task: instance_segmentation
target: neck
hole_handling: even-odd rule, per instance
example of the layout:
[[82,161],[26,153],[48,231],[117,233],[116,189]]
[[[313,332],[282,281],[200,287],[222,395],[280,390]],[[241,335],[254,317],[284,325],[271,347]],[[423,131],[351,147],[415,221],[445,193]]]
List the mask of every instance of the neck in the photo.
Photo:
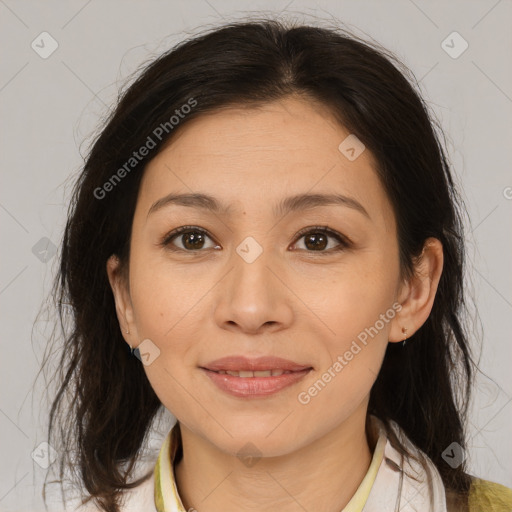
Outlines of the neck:
[[317,512],[339,512],[345,507],[355,493],[370,465],[375,440],[367,439],[365,425],[366,409],[355,412],[352,416],[322,437],[292,453],[277,457],[264,457],[251,467],[244,467],[236,456],[227,454],[180,424],[183,447],[183,457],[175,466],[175,474],[178,491],[186,510],[196,509],[201,512],[236,511],[265,511],[302,512],[313,509]]

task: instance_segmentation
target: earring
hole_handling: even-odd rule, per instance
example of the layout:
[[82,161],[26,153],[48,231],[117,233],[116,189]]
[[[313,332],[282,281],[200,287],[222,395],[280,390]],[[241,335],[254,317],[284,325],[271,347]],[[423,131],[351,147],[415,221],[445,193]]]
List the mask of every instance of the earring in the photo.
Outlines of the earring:
[[407,329],[403,327],[402,328],[402,332],[404,335],[405,336],[403,340],[402,346],[405,347],[407,336]]
[[130,349],[131,355],[137,357],[140,361],[141,359],[140,352],[138,348],[133,348],[130,344]]
[[125,333],[128,334],[130,333],[129,330],[126,330]]

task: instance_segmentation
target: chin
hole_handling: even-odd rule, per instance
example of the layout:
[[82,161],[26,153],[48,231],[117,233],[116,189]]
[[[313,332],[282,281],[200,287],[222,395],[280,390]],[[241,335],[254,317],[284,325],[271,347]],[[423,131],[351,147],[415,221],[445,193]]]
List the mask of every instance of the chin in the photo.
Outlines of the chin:
[[223,428],[218,425],[214,428],[209,428],[201,434],[222,451],[232,456],[254,456],[275,457],[288,454],[302,445],[296,431],[291,432],[289,426],[282,429],[278,426],[286,415],[282,416],[277,422],[274,417],[263,422],[260,413],[259,418],[246,418],[245,422],[238,418],[232,422],[224,420],[222,424]]

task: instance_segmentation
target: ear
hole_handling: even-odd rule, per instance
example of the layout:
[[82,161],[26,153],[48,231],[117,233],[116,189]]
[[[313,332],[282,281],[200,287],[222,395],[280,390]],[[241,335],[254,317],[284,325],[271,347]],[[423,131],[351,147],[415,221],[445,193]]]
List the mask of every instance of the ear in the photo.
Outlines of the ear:
[[115,255],[111,255],[107,261],[106,267],[109,281],[114,297],[117,315],[123,337],[128,344],[132,346],[138,342],[138,335],[134,319],[133,308],[130,296],[128,283],[120,271],[120,259]]
[[388,338],[390,342],[400,342],[410,337],[424,324],[431,312],[443,268],[443,249],[442,244],[438,239],[430,237],[426,240],[421,255],[415,260],[413,277],[402,286],[399,292],[398,300],[402,308],[393,320]]

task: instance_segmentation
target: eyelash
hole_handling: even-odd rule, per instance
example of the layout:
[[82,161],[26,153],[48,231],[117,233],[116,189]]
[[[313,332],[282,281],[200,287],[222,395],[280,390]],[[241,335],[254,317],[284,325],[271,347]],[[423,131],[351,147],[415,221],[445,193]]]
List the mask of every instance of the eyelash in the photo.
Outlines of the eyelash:
[[[303,228],[296,236],[296,241],[308,234],[313,233],[320,233],[325,234],[334,238],[341,244],[336,248],[325,251],[305,251],[310,253],[329,254],[350,248],[353,244],[348,238],[333,230],[325,226],[312,226],[314,227]],[[172,240],[181,234],[192,232],[200,233],[207,236],[213,240],[207,231],[196,226],[182,226],[166,234],[159,243],[158,245],[173,251],[176,251],[190,253],[195,253],[206,252],[203,250],[192,251],[190,250],[185,250],[178,247],[171,247]]]

